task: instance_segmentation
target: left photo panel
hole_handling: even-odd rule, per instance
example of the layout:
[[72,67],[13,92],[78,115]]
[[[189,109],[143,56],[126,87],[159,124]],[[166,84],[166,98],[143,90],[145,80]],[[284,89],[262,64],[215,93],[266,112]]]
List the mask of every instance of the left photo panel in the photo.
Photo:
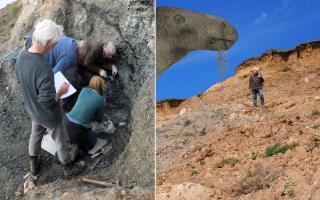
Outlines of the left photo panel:
[[93,199],[97,200],[132,199],[150,200],[155,198],[154,192],[155,188],[155,85],[154,81],[155,67],[155,2],[151,0],[140,1],[136,0],[99,0],[95,1],[83,0],[72,1],[68,0],[2,0],[0,6],[0,199]]

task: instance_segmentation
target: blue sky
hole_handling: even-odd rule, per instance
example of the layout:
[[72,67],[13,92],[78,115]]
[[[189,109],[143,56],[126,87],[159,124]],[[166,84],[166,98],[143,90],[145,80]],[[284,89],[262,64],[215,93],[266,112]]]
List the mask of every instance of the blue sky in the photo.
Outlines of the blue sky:
[[[270,0],[266,1],[246,0],[237,1],[231,0],[157,0],[157,6],[169,6],[183,8],[188,10],[217,16],[223,18],[234,26],[238,32],[238,40],[231,49],[227,50],[229,69],[226,74],[227,77],[234,75],[236,66],[248,58],[258,56],[270,49],[287,49],[295,47],[297,44],[313,40],[320,40],[320,0]],[[204,91],[219,81],[218,71],[216,70],[215,57],[217,52],[211,51],[195,51],[190,53],[183,59],[178,62],[160,76],[157,82],[157,100],[172,98],[188,98]]]
[[16,0],[0,0],[0,9],[4,7],[8,4],[15,1]]

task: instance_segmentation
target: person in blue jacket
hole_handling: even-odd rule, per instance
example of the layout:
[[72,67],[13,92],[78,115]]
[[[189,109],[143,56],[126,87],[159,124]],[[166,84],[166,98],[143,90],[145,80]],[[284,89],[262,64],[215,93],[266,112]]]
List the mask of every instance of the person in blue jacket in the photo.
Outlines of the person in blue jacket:
[[[82,87],[81,78],[79,72],[79,68],[78,63],[83,61],[86,57],[88,53],[89,46],[87,40],[76,40],[73,38],[63,36],[57,43],[51,51],[45,54],[45,58],[52,68],[54,73],[61,71],[70,83],[79,91]],[[71,109],[74,104],[79,93],[77,92],[71,96],[66,98],[61,102],[63,107],[66,112],[71,110]]]
[[[64,74],[69,81],[75,77],[69,75],[73,73],[70,71],[78,71],[78,63],[84,61],[88,53],[89,49],[89,45],[87,40],[77,40],[73,38],[64,36],[59,39],[59,40],[53,48],[43,56],[53,69],[54,74],[60,71]],[[32,45],[32,38],[27,36],[25,43],[25,47],[28,48]]]
[[79,84],[79,72],[78,63],[83,61],[87,55],[89,47],[88,42],[84,40],[76,40],[73,38],[63,36],[57,43],[51,51],[50,51],[44,56],[48,63],[52,66],[54,74],[60,71],[64,74],[71,84],[78,88]]

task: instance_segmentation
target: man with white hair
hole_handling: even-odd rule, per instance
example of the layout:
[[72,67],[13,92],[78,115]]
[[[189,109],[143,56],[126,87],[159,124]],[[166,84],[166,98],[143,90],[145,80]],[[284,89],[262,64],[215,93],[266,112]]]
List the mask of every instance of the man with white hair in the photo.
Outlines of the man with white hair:
[[59,160],[63,165],[64,176],[68,176],[80,173],[85,167],[73,163],[78,151],[77,147],[70,144],[68,135],[62,123],[63,113],[59,103],[60,97],[67,92],[69,86],[65,83],[61,85],[57,92],[55,91],[54,80],[54,75],[51,67],[46,61],[42,55],[46,54],[57,42],[63,34],[63,28],[50,20],[44,20],[39,22],[35,25],[35,29],[32,36],[32,44],[30,48],[21,50],[17,58],[16,65],[16,75],[20,85],[23,94],[25,106],[32,122],[32,126],[31,135],[29,141],[30,169],[33,176],[39,175],[39,156],[41,148],[41,142],[44,135],[47,131],[55,142],[57,148],[57,152]]
[[253,102],[254,107],[257,107],[257,95],[259,95],[262,109],[264,106],[264,102],[263,87],[264,79],[259,71],[259,69],[260,68],[254,67],[252,71],[252,73],[249,79],[249,89],[251,89]]
[[[84,62],[84,61],[88,53],[90,46],[86,40],[77,40],[70,37],[62,36],[58,41],[54,47],[44,55],[45,60],[49,63],[53,70],[54,74],[60,71],[75,88],[79,90],[82,86],[81,79],[79,72],[78,64]],[[65,111],[70,111],[74,104],[76,100],[77,92],[71,96],[63,99],[62,104]],[[25,47],[28,48],[30,47],[32,42],[32,38],[25,38]]]
[[[77,40],[73,38],[64,36],[62,36],[58,41],[54,47],[44,55],[45,58],[52,68],[54,73],[56,73],[60,71],[66,76],[68,76],[68,71],[71,75],[72,72],[69,72],[69,70],[73,68],[77,68],[78,62],[83,62],[85,59],[87,55],[90,48],[90,47],[87,40]],[[32,38],[30,35],[29,37],[25,37],[25,46],[27,49],[31,47],[32,42]],[[70,79],[74,78],[75,77],[70,77]],[[69,80],[69,77],[66,78]]]

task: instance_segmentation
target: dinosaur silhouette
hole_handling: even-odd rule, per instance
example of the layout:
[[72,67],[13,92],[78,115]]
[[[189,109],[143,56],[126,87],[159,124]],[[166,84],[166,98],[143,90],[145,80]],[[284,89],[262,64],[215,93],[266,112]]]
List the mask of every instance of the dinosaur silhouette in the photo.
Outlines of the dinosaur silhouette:
[[193,12],[182,9],[169,7],[158,7],[156,14],[156,39],[157,63],[156,67],[157,77],[164,71],[170,67],[173,64],[185,56],[191,51],[196,50],[227,50],[237,41],[238,35],[236,30],[229,24],[225,21],[217,17]]

